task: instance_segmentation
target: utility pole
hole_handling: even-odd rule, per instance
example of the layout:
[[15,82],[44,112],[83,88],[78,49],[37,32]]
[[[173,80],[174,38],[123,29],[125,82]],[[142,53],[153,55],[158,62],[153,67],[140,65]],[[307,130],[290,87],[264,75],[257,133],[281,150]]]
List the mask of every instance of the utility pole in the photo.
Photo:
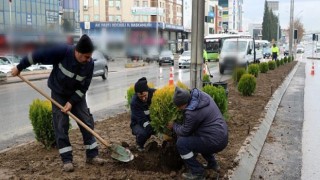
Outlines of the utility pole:
[[278,10],[278,18],[277,31],[277,36],[276,40],[279,48],[279,37],[280,31],[279,33],[280,29],[279,31],[280,27],[280,14]]
[[203,51],[204,29],[204,12],[205,0],[193,0],[192,3],[192,22],[191,43],[192,41],[191,50],[191,69],[190,76],[191,84],[191,88],[202,88],[202,75],[203,55]]
[[294,0],[291,0],[290,7],[290,23],[289,38],[289,53],[291,57],[293,54],[292,48],[293,44],[293,34],[294,26],[293,28],[294,24],[294,17],[293,19],[294,13]]

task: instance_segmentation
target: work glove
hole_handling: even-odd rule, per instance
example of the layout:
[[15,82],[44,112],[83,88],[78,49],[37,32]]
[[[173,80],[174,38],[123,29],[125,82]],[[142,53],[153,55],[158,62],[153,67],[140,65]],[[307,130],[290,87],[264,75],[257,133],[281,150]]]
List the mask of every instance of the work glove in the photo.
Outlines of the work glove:
[[146,121],[143,125],[144,129],[146,130],[148,134],[154,134],[153,128],[151,126],[149,121]]

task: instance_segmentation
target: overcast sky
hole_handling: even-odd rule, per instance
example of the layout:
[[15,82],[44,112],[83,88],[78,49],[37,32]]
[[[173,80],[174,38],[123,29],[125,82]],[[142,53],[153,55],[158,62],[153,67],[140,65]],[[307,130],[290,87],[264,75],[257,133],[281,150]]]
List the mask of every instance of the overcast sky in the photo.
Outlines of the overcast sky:
[[[295,18],[300,18],[306,30],[309,31],[317,30],[320,31],[320,0],[294,0],[294,10]],[[244,0],[243,5],[243,27],[246,31],[249,23],[262,23],[263,17],[264,8],[264,4],[265,0]],[[279,4],[280,22],[282,28],[287,28],[289,24],[290,16],[290,0],[279,0]]]

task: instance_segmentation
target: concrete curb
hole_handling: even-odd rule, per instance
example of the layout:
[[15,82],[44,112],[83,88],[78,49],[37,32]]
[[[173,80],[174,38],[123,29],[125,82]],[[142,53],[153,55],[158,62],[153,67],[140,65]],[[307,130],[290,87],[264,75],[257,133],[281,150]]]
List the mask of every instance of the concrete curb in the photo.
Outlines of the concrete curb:
[[257,127],[253,128],[253,130],[244,142],[242,146],[238,152],[237,156],[234,160],[234,163],[239,165],[238,166],[228,171],[227,175],[226,175],[228,179],[251,179],[252,174],[263,146],[266,139],[272,123],[276,114],[277,110],[282,98],[288,87],[290,83],[300,64],[300,62],[298,62],[293,69],[285,79],[283,83],[279,87],[273,94],[271,98],[265,108],[264,114],[264,118],[260,119],[261,124]]
[[320,57],[307,57],[307,59],[309,59],[320,60]]

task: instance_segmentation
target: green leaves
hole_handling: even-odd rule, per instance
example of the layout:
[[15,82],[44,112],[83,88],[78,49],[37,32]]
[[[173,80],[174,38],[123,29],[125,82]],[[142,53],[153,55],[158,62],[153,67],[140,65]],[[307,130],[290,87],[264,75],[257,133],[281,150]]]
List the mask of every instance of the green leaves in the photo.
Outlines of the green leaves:
[[203,87],[203,91],[212,97],[215,102],[223,115],[226,116],[226,115],[228,108],[228,100],[226,94],[226,93],[223,87],[221,86],[216,87],[212,85],[207,85]]
[[249,74],[244,74],[241,78],[238,85],[238,91],[244,96],[250,96],[255,92],[256,86],[256,79],[253,75]]

